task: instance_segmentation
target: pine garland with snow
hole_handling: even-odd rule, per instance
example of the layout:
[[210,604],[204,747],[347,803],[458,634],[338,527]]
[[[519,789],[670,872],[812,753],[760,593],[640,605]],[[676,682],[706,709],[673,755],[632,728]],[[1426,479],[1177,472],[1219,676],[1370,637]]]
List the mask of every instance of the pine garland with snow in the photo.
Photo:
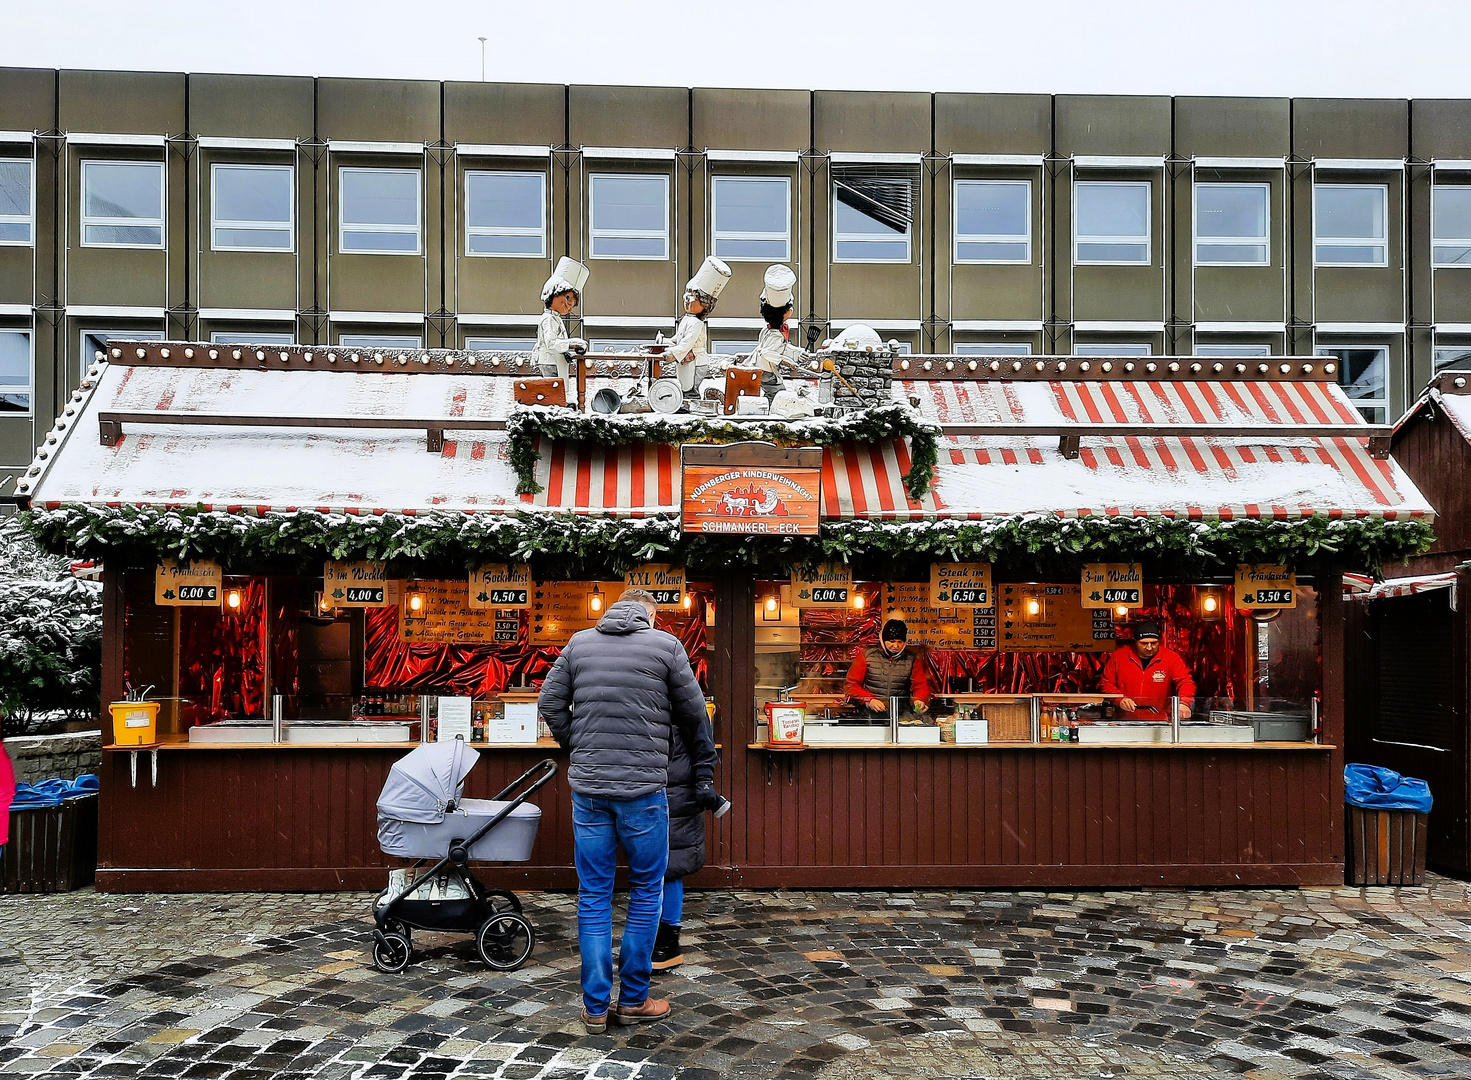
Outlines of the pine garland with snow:
[[419,515],[346,515],[304,510],[257,515],[198,509],[70,506],[27,514],[29,528],[47,550],[85,556],[121,556],[135,559],[208,557],[239,569],[288,562],[309,569],[324,558],[362,558],[444,566],[472,565],[487,561],[532,561],[540,572],[559,577],[615,571],[646,561],[675,561],[699,570],[736,566],[779,572],[792,565],[839,558],[874,568],[881,576],[931,560],[984,561],[1070,578],[1083,562],[1143,560],[1162,573],[1220,573],[1240,562],[1282,563],[1300,568],[1331,564],[1343,570],[1371,571],[1424,550],[1434,540],[1430,525],[1421,520],[1337,519],[1322,516],[1290,520],[1190,520],[1185,518],[1027,515],[982,520],[848,521],[823,523],[817,537],[683,535],[677,517],[595,518],[559,513],[472,514],[445,510]]
[[41,552],[16,519],[0,522],[0,721],[6,735],[22,734],[37,716],[47,714],[87,715],[96,713],[100,679],[101,635],[100,583],[76,580],[65,559]]
[[613,447],[633,443],[679,444],[767,441],[786,446],[831,446],[849,442],[868,443],[904,438],[910,442],[911,469],[903,476],[907,493],[916,501],[930,490],[938,457],[939,426],[923,419],[906,406],[891,403],[850,412],[841,416],[799,419],[755,418],[738,420],[695,415],[633,414],[591,414],[564,407],[522,406],[513,410],[507,422],[508,458],[518,477],[517,494],[538,493],[541,489],[535,479],[538,438]]

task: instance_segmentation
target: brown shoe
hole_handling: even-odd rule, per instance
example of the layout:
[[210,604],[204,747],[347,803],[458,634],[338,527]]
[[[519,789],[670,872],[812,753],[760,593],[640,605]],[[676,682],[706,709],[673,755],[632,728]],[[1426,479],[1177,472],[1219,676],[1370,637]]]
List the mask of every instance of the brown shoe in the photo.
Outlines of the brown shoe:
[[648,1021],[657,1021],[665,1018],[670,1014],[671,1008],[668,999],[658,999],[650,997],[640,1004],[634,1005],[619,1004],[613,1012],[613,1019],[618,1025],[628,1026]]
[[581,1012],[581,1017],[586,1033],[591,1034],[600,1034],[605,1032],[607,1025],[607,1013],[596,1016],[590,1015],[584,1008]]

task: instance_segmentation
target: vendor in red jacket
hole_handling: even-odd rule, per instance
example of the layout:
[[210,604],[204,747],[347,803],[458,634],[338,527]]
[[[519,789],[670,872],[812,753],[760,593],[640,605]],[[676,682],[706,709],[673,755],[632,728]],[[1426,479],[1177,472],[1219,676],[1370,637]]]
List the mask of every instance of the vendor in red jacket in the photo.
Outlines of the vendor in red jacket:
[[931,692],[924,663],[907,647],[907,625],[900,614],[892,611],[882,624],[879,645],[861,648],[849,668],[845,690],[850,699],[863,704],[876,713],[887,713],[891,696],[908,697],[915,713],[923,713],[928,709]]
[[1180,713],[1183,718],[1190,715],[1189,703],[1196,695],[1196,685],[1181,656],[1161,644],[1161,631],[1157,623],[1147,621],[1138,623],[1132,643],[1121,643],[1110,656],[1101,673],[1100,688],[1102,693],[1123,695],[1116,703],[1123,712],[1139,718],[1168,717],[1168,700],[1172,695],[1181,698]]

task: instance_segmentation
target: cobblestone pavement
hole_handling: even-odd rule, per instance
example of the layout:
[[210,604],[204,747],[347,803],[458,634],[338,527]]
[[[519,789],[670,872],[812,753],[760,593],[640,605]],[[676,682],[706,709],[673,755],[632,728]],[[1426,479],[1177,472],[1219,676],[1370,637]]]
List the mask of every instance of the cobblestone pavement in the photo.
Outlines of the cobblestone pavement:
[[587,1037],[577,1022],[574,899],[562,894],[528,894],[525,906],[541,937],[531,965],[511,975],[491,974],[474,959],[468,937],[418,935],[414,965],[397,977],[377,973],[366,964],[366,894],[0,897],[0,1073],[40,1076],[441,1080],[452,1075],[520,1080],[759,1078],[1069,1080],[1218,1077],[1387,1078],[1471,1075],[1471,893],[1465,883],[1435,878],[1428,889],[1130,892],[690,893],[686,922],[687,964],[658,983],[677,1009],[665,1023]]

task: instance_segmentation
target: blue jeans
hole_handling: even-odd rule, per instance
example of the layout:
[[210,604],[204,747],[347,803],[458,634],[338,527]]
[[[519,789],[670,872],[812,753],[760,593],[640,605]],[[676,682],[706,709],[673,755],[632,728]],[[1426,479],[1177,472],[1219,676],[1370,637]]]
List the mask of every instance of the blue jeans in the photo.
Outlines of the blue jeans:
[[668,861],[668,804],[664,791],[660,791],[634,800],[614,800],[573,794],[574,854],[579,881],[578,929],[584,1009],[592,1016],[604,1015],[609,1009],[612,985],[612,898],[617,852],[620,843],[628,858],[630,877],[628,912],[619,953],[619,1005],[639,1005],[648,998],[653,949],[662,905],[663,878]]
[[682,922],[682,912],[684,896],[684,887],[682,879],[673,879],[664,881],[663,892],[663,903],[661,921],[674,926],[679,926]]

